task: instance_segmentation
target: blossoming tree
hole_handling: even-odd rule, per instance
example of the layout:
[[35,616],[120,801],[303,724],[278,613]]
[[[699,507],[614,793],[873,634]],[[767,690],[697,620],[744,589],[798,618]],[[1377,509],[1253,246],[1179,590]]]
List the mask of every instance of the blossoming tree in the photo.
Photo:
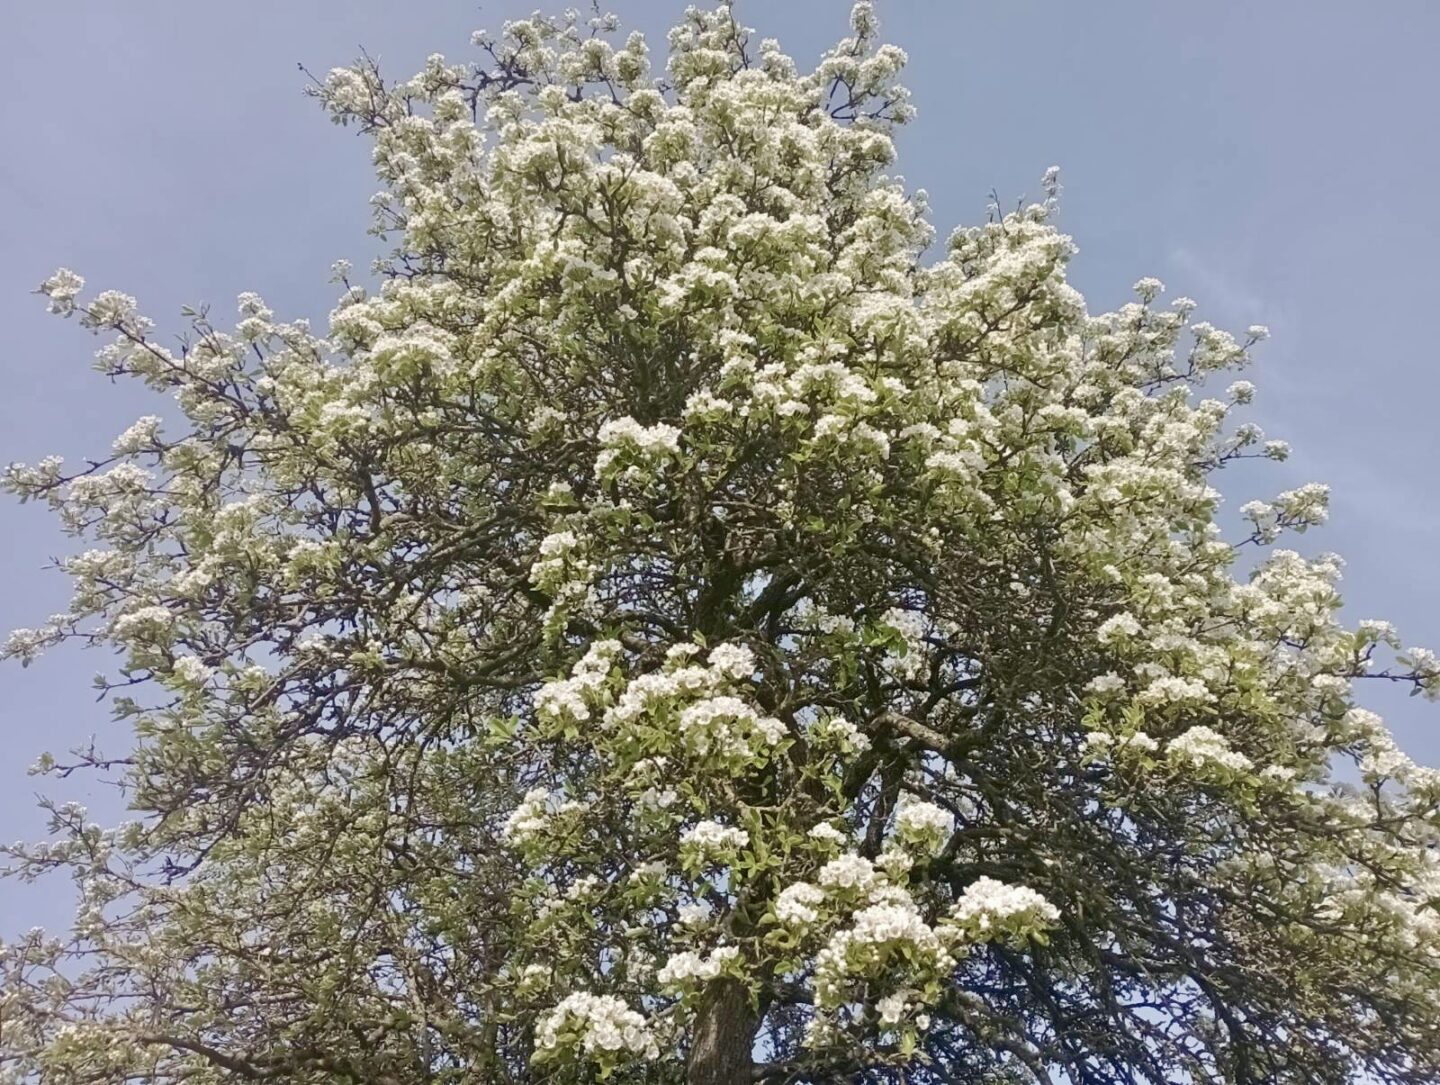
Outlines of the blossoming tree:
[[893,127],[908,116],[899,49],[878,44],[869,3],[859,3],[849,36],[805,74],[771,40],[755,44],[726,7],[686,14],[658,79],[641,38],[616,39],[612,20],[535,17],[476,38],[478,62],[431,60],[415,79],[389,85],[369,63],[334,71],[312,89],[333,117],[374,138],[379,228],[395,245],[374,294],[336,275],[343,291],[324,338],[246,294],[232,331],[197,313],[183,347],[167,348],[122,293],[86,297],[68,270],[44,283],[51,308],[106,337],[98,366],[174,396],[174,419],[136,422],[100,463],[11,467],[8,489],[46,503],[92,548],[60,562],[76,586],[70,611],[9,642],[21,661],[63,640],[112,647],[123,660],[107,687],[135,748],[117,761],[87,749],[38,769],[106,768],[123,778],[136,821],[108,830],[57,804],[51,841],[11,851],[19,875],[71,871],[81,906],[70,936],[34,932],[0,948],[0,1079],[12,1082],[855,1082],[1424,1082],[1440,1073],[1440,777],[1405,758],[1351,692],[1365,675],[1440,690],[1440,667],[1380,623],[1338,621],[1338,562],[1273,546],[1325,518],[1325,488],[1310,485],[1246,507],[1248,538],[1222,539],[1212,475],[1236,459],[1286,454],[1234,417],[1253,389],[1231,378],[1265,330],[1231,337],[1142,279],[1135,303],[1096,317],[1064,279],[1072,245],[1051,223],[1054,199],[957,232],[934,254],[922,196],[890,178]]

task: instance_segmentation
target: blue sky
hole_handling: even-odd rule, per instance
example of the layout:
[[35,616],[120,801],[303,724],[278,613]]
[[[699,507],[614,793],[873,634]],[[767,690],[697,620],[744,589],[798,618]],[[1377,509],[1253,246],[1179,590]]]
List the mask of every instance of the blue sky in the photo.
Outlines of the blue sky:
[[[1301,543],[1346,555],[1350,617],[1390,617],[1413,642],[1440,647],[1440,578],[1433,569],[1440,526],[1436,351],[1428,323],[1440,298],[1440,203],[1432,193],[1440,168],[1438,5],[1428,0],[1280,0],[1208,3],[879,0],[886,37],[907,49],[919,118],[902,136],[902,173],[929,193],[940,232],[981,219],[992,188],[1006,204],[1037,193],[1046,166],[1063,167],[1062,225],[1080,245],[1072,276],[1097,311],[1126,301],[1133,280],[1151,274],[1200,301],[1200,316],[1233,329],[1264,322],[1274,331],[1255,372],[1258,421],[1296,451],[1283,468],[1221,478],[1230,507],[1313,478],[1334,485],[1333,524]],[[365,203],[374,188],[365,140],[330,124],[302,94],[298,62],[320,73],[367,48],[391,75],[408,76],[431,51],[466,56],[470,30],[529,12],[532,3],[253,0],[244,5],[158,0],[122,5],[91,2],[10,6],[0,40],[0,320],[10,344],[0,355],[0,461],[97,452],[154,402],[141,389],[111,385],[88,368],[95,341],[48,315],[31,290],[58,264],[77,269],[93,288],[125,289],[165,328],[181,331],[180,306],[208,302],[227,315],[238,292],[256,289],[283,318],[309,316],[321,325],[334,297],[327,268],[342,256],[364,267],[374,253]],[[121,751],[128,744],[88,686],[107,658],[62,651],[23,672],[12,664],[0,671],[0,839],[34,836],[43,828],[24,769],[43,749],[62,750],[95,735],[102,750]],[[45,511],[0,502],[0,538],[7,574],[0,592],[0,627],[34,624],[65,604],[64,578],[40,569],[69,546]],[[804,63],[845,30],[846,0],[740,1],[740,16]],[[1368,699],[1386,712],[1404,746],[1427,762],[1440,762],[1440,708],[1376,690]],[[0,885],[0,932],[66,921],[64,887]],[[609,6],[659,47],[681,1],[615,2]],[[52,784],[58,794],[113,810],[115,802],[90,782]]]

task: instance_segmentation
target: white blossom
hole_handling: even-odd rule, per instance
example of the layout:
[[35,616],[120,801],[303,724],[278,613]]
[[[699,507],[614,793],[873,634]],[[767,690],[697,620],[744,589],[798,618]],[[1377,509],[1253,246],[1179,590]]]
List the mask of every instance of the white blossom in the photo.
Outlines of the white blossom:
[[681,988],[711,980],[724,973],[739,956],[739,948],[732,946],[721,946],[704,957],[692,951],[686,951],[673,955],[657,973],[656,979],[662,988],[672,989]]
[[1253,764],[1245,755],[1233,749],[1224,737],[1207,726],[1198,725],[1190,728],[1166,744],[1166,753],[1170,758],[1186,762],[1196,766],[1215,766],[1234,772],[1246,772]]
[[1103,621],[1096,631],[1096,638],[1104,645],[1123,638],[1137,636],[1141,630],[1140,622],[1132,615],[1126,612],[1120,612]]
[[549,826],[551,813],[549,793],[544,789],[531,789],[506,820],[502,834],[505,840],[513,845],[519,845],[544,832]]
[[829,861],[818,871],[817,880],[823,888],[834,890],[863,892],[876,883],[877,875],[870,861],[854,853],[847,853]]
[[61,268],[42,282],[39,291],[50,298],[49,311],[61,315],[69,315],[75,311],[75,299],[84,287],[84,279],[67,268]]
[[1059,910],[1040,894],[1027,886],[1007,884],[986,876],[982,876],[966,887],[951,912],[950,921],[969,938],[983,940],[1031,935],[1059,922]]
[[681,834],[680,843],[705,857],[722,859],[748,844],[749,837],[745,830],[706,820],[698,823]]
[[776,917],[783,925],[804,926],[815,922],[819,916],[819,910],[825,899],[825,892],[815,885],[804,882],[797,882],[785,887],[777,896],[774,907]]
[[905,800],[900,804],[896,817],[896,833],[902,842],[926,850],[937,849],[942,846],[954,827],[954,817],[950,812],[932,803],[916,800]]
[[623,1055],[630,1059],[652,1060],[659,1056],[658,1044],[644,1017],[626,1006],[624,1002],[614,996],[575,992],[568,996],[539,1020],[536,1036],[536,1050],[543,1053],[574,1047],[588,1055]]

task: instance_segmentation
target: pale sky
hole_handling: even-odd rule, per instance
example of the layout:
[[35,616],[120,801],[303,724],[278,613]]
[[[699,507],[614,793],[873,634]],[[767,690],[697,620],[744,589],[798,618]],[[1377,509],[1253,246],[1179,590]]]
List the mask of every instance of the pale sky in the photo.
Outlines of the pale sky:
[[[1290,463],[1267,472],[1221,476],[1229,507],[1314,479],[1334,486],[1332,525],[1300,540],[1303,548],[1344,554],[1349,617],[1389,617],[1410,641],[1440,648],[1440,502],[1436,351],[1428,324],[1440,297],[1440,203],[1433,194],[1439,170],[1440,6],[1431,0],[1213,0],[1209,3],[879,0],[885,36],[908,50],[918,119],[901,138],[901,172],[929,192],[939,233],[982,219],[992,188],[1006,205],[1037,194],[1044,168],[1058,163],[1065,187],[1060,223],[1080,245],[1071,275],[1097,312],[1128,300],[1129,284],[1148,274],[1200,302],[1199,317],[1233,329],[1264,322],[1274,335],[1259,351],[1257,421],[1295,448]],[[163,329],[181,332],[180,305],[208,302],[227,317],[239,292],[257,290],[283,319],[309,315],[320,328],[334,298],[327,268],[342,256],[363,268],[375,253],[365,202],[374,189],[364,139],[332,125],[302,93],[297,61],[320,73],[367,48],[391,76],[409,76],[429,52],[467,56],[470,30],[527,13],[535,3],[250,0],[243,5],[172,0],[8,4],[0,46],[0,325],[11,330],[0,360],[0,462],[105,452],[114,436],[157,405],[141,388],[111,385],[88,368],[95,340],[48,314],[30,291],[59,264],[84,274],[91,288],[126,290]],[[25,769],[43,749],[61,751],[95,735],[101,749],[121,753],[130,743],[88,687],[110,658],[65,650],[28,669],[0,667],[0,840],[34,836],[43,829]],[[41,567],[73,546],[44,511],[0,499],[0,544],[6,556],[0,627],[34,625],[65,604],[64,578]],[[739,0],[739,16],[805,64],[845,31],[847,0]],[[1440,763],[1440,707],[1375,690],[1367,700],[1387,713],[1404,747],[1426,762]],[[65,925],[66,887],[0,885],[0,937],[34,924]],[[616,0],[609,6],[659,47],[683,0]],[[113,816],[115,804],[91,783],[43,784]]]

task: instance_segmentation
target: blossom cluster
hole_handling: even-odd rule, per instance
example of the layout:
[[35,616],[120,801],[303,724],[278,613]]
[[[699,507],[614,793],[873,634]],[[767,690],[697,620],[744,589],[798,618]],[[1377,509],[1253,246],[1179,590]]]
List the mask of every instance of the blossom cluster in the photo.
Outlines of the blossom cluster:
[[576,992],[567,996],[539,1021],[536,1036],[536,1052],[543,1057],[565,1053],[582,1054],[605,1068],[631,1060],[654,1060],[658,1055],[658,1045],[644,1017],[613,996]]

